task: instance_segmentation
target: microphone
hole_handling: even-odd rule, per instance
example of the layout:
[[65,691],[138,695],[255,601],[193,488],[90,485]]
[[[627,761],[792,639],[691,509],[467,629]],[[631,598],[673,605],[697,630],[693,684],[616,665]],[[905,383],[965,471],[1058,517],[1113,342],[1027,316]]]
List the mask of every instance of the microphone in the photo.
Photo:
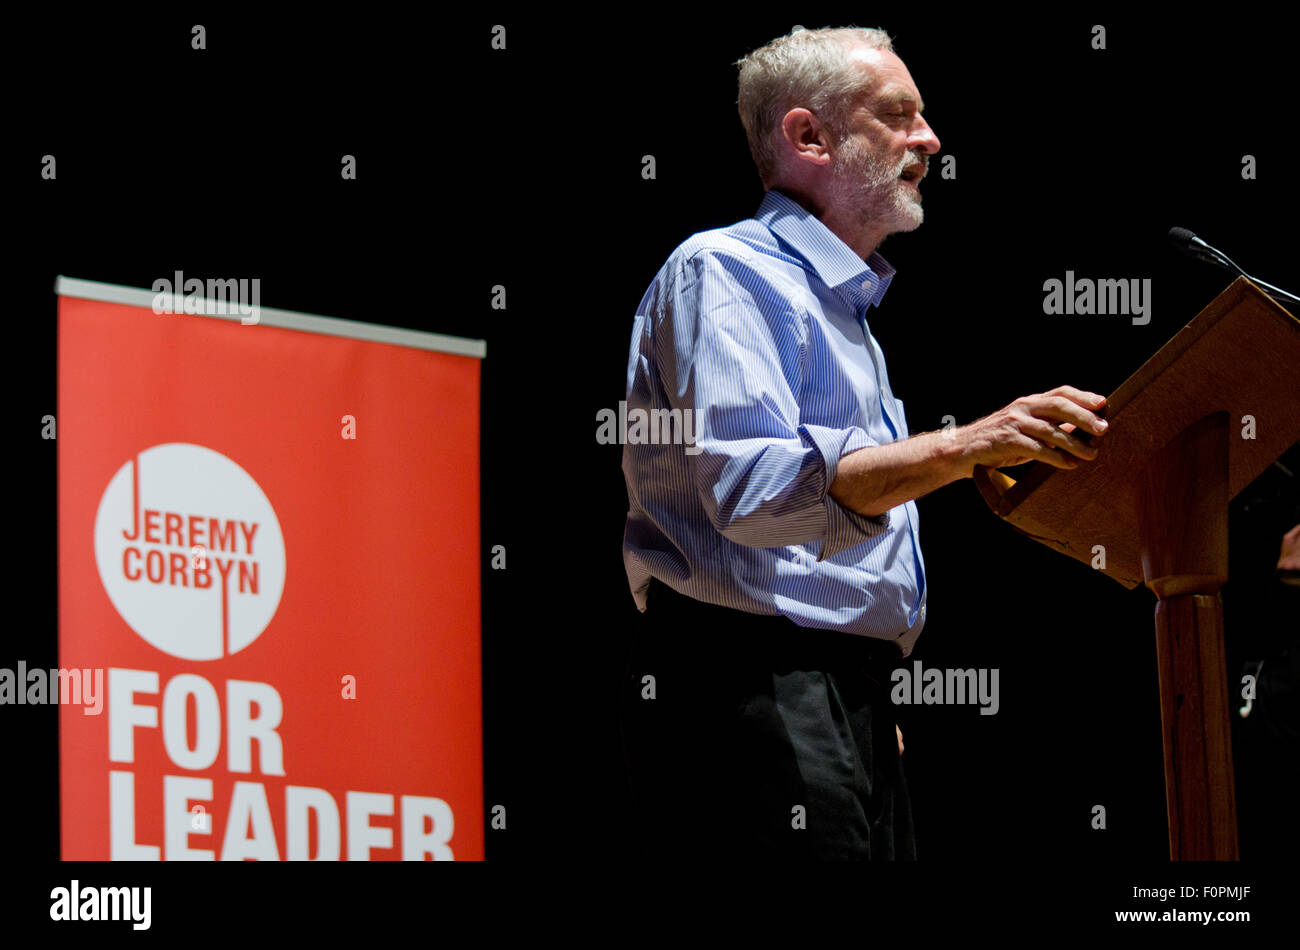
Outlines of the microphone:
[[1181,251],[1196,259],[1236,273],[1249,279],[1280,303],[1283,299],[1295,303],[1300,303],[1300,297],[1283,290],[1248,274],[1225,254],[1207,243],[1186,228],[1174,227],[1169,231],[1168,236],[1172,243]]

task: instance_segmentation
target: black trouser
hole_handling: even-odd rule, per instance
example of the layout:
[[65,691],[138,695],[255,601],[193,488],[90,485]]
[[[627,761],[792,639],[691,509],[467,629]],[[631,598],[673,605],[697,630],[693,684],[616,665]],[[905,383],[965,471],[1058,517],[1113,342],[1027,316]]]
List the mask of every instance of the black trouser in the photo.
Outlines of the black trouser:
[[634,850],[647,857],[790,858],[809,860],[914,860],[915,841],[889,694],[889,672],[902,655],[893,642],[801,627],[784,617],[749,614],[698,602],[652,580],[646,613],[635,618],[620,699],[621,728],[633,809]]

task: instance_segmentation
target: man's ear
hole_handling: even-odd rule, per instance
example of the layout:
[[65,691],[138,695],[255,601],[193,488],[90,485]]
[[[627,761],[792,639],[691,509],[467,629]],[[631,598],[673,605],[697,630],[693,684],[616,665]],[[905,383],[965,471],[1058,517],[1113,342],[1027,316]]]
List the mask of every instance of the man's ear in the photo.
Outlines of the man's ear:
[[810,162],[820,165],[828,164],[831,160],[829,131],[816,115],[806,108],[796,108],[788,111],[783,119],[781,129],[787,148],[796,160]]

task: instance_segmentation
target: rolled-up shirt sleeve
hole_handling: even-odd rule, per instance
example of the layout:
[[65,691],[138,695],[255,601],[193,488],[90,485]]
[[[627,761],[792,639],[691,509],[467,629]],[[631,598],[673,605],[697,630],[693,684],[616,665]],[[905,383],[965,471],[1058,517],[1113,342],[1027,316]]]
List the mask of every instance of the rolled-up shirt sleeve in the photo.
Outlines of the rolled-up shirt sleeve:
[[889,526],[889,517],[886,512],[876,516],[866,516],[843,507],[832,497],[829,490],[837,474],[839,462],[845,456],[862,448],[878,445],[864,430],[856,426],[845,429],[831,429],[809,425],[799,427],[799,432],[815,444],[825,460],[825,483],[824,506],[827,517],[827,525],[817,558],[819,562],[837,554],[884,530]]
[[833,428],[802,423],[796,395],[802,387],[806,366],[809,313],[799,302],[797,288],[736,252],[708,247],[683,260],[672,273],[661,297],[655,340],[664,389],[674,410],[691,411],[694,444],[688,448],[695,490],[714,527],[732,542],[760,548],[817,544],[819,562],[888,529],[888,516],[867,517],[845,509],[828,492],[842,456],[877,443],[860,427]]

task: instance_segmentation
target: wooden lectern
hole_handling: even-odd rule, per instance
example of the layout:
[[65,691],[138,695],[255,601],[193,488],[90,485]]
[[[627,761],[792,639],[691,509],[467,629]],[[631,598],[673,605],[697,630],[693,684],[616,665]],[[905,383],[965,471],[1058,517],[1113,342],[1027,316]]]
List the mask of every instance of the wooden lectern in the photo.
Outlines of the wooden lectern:
[[1156,594],[1155,623],[1171,860],[1237,860],[1238,844],[1220,589],[1227,579],[1228,503],[1300,437],[1300,322],[1250,281],[1239,277],[1110,396],[1104,412],[1111,424],[1096,459],[1066,471],[1038,461],[1017,481],[994,469],[977,466],[974,475],[981,494],[996,514],[1030,537],[1097,568],[1131,590],[1142,582]]

